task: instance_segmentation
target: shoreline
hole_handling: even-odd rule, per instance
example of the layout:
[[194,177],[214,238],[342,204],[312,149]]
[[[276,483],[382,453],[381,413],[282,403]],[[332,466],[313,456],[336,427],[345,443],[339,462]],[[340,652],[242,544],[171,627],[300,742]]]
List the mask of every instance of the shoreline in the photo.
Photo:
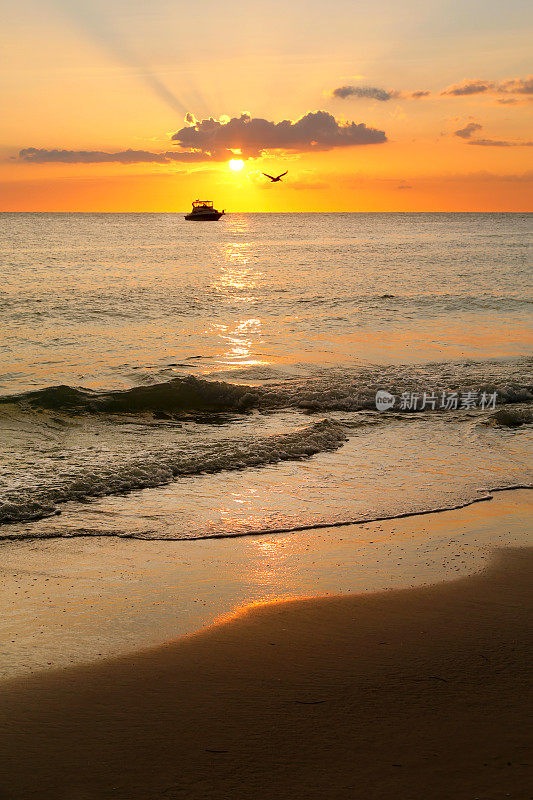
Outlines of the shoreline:
[[0,602],[4,610],[2,626],[3,648],[0,681],[82,663],[92,663],[159,645],[226,619],[245,608],[267,602],[328,595],[348,595],[434,584],[480,571],[492,547],[518,547],[532,544],[530,520],[533,497],[529,490],[502,492],[489,503],[477,503],[458,510],[316,530],[310,540],[309,532],[197,540],[145,540],[95,537],[22,541],[3,544],[0,571]]
[[[120,539],[131,539],[143,541],[195,541],[233,539],[244,537],[273,536],[282,534],[370,524],[381,522],[391,522],[410,518],[443,513],[464,509],[476,504],[493,500],[497,493],[525,490],[533,490],[533,483],[520,483],[515,485],[497,487],[477,490],[481,496],[468,499],[452,505],[404,512],[382,516],[374,516],[366,518],[328,522],[315,522],[304,525],[220,534],[216,533],[186,537],[147,537],[137,533],[128,534],[120,532]],[[0,548],[3,542],[36,542],[70,538],[113,538],[119,536],[114,533],[99,532],[95,531],[85,533],[72,530],[68,535],[62,534],[38,535],[4,534],[0,536]],[[17,525],[39,523],[45,520],[51,520],[61,515],[61,509],[34,520],[18,521]]]
[[292,797],[321,800],[410,798],[408,800],[525,797],[531,772],[528,750],[526,696],[528,681],[533,548],[499,550],[485,571],[438,585],[344,597],[326,597],[265,604],[169,644],[102,663],[56,671],[4,684],[0,747],[3,765],[0,786],[10,800],[68,797],[98,800],[121,796],[129,800],[255,798]]

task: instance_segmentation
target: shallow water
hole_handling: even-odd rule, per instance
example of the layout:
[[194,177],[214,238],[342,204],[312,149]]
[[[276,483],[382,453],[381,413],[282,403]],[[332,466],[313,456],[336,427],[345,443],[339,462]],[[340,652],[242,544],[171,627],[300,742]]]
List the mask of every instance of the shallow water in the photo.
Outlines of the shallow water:
[[[530,484],[531,451],[531,290],[531,214],[366,214],[230,215],[215,225],[189,226],[180,215],[4,214],[0,216],[1,338],[0,469],[0,536],[11,538],[90,535],[184,538],[270,531],[380,517],[470,503],[487,489]],[[434,395],[436,408],[407,414],[398,406],[403,392]],[[374,404],[377,389],[391,391],[398,398],[392,411],[379,413]],[[459,409],[440,410],[441,397],[458,391]],[[495,397],[496,408],[479,408],[482,394]],[[476,392],[474,407],[459,407],[465,393]]]

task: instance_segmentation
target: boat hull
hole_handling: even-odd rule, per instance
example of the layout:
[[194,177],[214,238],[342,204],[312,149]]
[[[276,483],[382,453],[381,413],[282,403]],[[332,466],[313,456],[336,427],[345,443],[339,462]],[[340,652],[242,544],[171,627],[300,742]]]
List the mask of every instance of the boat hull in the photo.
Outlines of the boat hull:
[[192,214],[185,215],[185,220],[192,221],[217,221],[223,216],[224,212],[211,212],[213,213],[196,214],[190,213]]

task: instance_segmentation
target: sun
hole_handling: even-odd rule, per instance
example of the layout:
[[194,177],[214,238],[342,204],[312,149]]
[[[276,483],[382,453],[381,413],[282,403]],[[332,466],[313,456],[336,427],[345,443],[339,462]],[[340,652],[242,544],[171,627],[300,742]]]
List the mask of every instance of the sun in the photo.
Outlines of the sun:
[[244,161],[240,159],[231,159],[229,162],[229,166],[231,170],[235,171],[239,171],[243,169],[244,165]]

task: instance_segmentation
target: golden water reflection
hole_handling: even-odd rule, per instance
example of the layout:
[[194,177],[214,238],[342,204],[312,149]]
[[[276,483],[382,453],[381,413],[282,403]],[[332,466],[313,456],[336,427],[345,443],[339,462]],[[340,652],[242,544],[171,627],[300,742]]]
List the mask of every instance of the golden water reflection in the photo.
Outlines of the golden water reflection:
[[[212,286],[219,298],[223,309],[227,308],[229,314],[237,312],[239,319],[231,319],[226,322],[212,322],[209,333],[214,333],[220,342],[220,352],[216,363],[248,366],[259,365],[267,363],[255,355],[257,351],[264,341],[262,334],[262,320],[256,316],[239,315],[244,306],[252,306],[257,303],[257,287],[264,274],[250,264],[251,243],[244,241],[223,242],[220,249],[221,261],[220,273]],[[244,233],[247,224],[246,220],[235,221],[235,232]]]
[[249,365],[256,365],[268,363],[253,356],[257,346],[263,343],[261,335],[261,320],[254,318],[238,321],[232,325],[213,324],[212,328],[216,331],[223,347],[223,351],[217,361],[221,363]]
[[[292,534],[279,533],[274,536],[247,537],[246,545],[251,552],[245,579],[248,585],[255,587],[253,594],[260,597],[261,601],[265,601],[289,590],[297,587],[298,579],[290,565],[297,551],[302,550],[302,543]],[[251,530],[272,529],[273,523],[259,501],[257,488],[250,485],[239,491],[231,491],[226,494],[223,504],[216,510],[221,520],[230,519],[234,531],[244,533]],[[307,552],[308,546],[304,545],[303,549]]]
[[262,278],[263,274],[254,268],[250,263],[250,243],[244,242],[228,242],[221,245],[221,272],[213,287],[224,303],[257,303],[254,291],[257,286],[257,281]]
[[255,540],[254,544],[258,558],[251,568],[247,577],[250,582],[265,589],[272,589],[264,594],[266,600],[278,591],[289,588],[294,580],[294,576],[291,572],[287,573],[286,562],[293,556],[294,536],[279,536],[268,540]]

